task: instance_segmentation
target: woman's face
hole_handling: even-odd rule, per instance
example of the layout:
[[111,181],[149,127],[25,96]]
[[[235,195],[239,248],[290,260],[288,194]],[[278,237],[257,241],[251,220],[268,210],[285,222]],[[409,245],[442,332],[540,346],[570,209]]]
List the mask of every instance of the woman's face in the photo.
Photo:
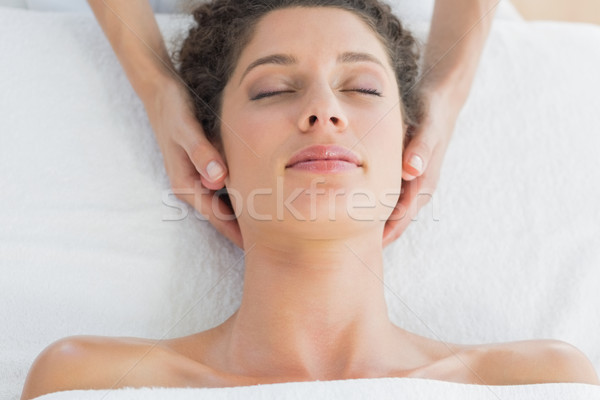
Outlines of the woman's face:
[[371,29],[354,13],[335,8],[304,8],[296,7],[269,12],[257,25],[252,39],[242,52],[232,77],[225,88],[223,96],[221,135],[229,172],[226,184],[244,236],[261,229],[293,230],[295,234],[313,238],[330,238],[340,234],[340,224],[359,229],[383,226],[397,201],[401,186],[402,152],[404,129],[397,82],[384,47]]

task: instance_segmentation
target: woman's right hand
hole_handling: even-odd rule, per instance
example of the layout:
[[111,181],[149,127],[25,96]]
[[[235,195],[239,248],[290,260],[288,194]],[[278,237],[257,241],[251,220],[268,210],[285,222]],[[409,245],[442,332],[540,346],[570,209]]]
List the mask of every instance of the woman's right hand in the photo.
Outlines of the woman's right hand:
[[206,138],[202,127],[195,117],[188,92],[184,86],[173,78],[168,77],[155,86],[155,90],[152,96],[143,96],[147,99],[144,104],[163,156],[164,164],[175,195],[192,206],[201,214],[221,233],[239,247],[243,248],[241,233],[237,221],[227,205],[221,200],[213,199],[216,190],[223,188],[227,172],[225,165],[219,153]]

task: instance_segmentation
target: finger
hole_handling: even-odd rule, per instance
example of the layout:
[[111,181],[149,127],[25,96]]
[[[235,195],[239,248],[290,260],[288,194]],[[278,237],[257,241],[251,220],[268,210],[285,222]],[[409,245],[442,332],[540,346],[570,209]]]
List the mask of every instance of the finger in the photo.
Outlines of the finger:
[[431,157],[433,147],[424,131],[425,130],[420,130],[410,141],[404,152],[403,159],[403,179],[411,181],[416,177],[421,176],[426,169]]
[[391,218],[387,220],[384,227],[383,238],[383,248],[390,244],[398,238],[404,231],[410,222],[410,218],[407,217],[406,210],[399,204],[398,204]]
[[[165,164],[167,171],[167,173],[171,180],[173,189],[178,189],[193,188],[197,183],[201,183],[203,187],[213,190],[221,189],[224,185],[222,182],[211,182],[203,177],[197,170],[195,166],[191,161],[186,151],[175,143],[170,149],[168,154],[165,151],[165,158],[167,155],[170,157],[165,159]],[[188,197],[182,196],[181,199],[193,205]]]
[[[178,177],[173,180],[171,185],[173,194],[175,194],[177,198],[193,206],[195,205],[196,199],[198,195],[195,186],[201,186],[200,182],[197,178],[195,181],[192,177],[188,176],[186,177]],[[204,190],[210,190],[205,188]]]
[[201,176],[196,169],[190,160],[185,150],[174,142],[169,142],[172,144],[163,150],[165,167],[170,180],[173,193],[180,199],[193,206],[195,194],[195,186],[200,184],[200,180]]
[[217,190],[223,187],[227,173],[227,169],[221,155],[208,139],[207,139],[201,126],[195,120],[189,123],[190,129],[186,130],[181,141],[182,148],[184,148],[193,164],[202,177],[202,182],[204,186],[213,190]]
[[192,162],[202,177],[202,182],[204,186],[213,190],[217,190],[223,187],[225,183],[225,179],[227,175],[227,169],[219,154],[213,146],[205,139],[201,139],[186,150]]
[[383,245],[384,247],[396,240],[406,229],[418,211],[416,200],[419,191],[420,181],[421,179],[410,181],[404,181],[402,185],[402,193],[394,210],[386,222],[383,235]]
[[179,148],[179,152],[174,149],[173,155],[178,161],[185,160],[184,162],[170,163],[168,169],[172,172],[168,174],[174,177],[172,181],[172,189],[174,194],[181,200],[191,205],[221,233],[239,247],[242,248],[243,244],[241,233],[237,220],[227,205],[215,195],[214,197],[214,191],[204,187],[201,181],[201,177],[187,158],[183,149]]
[[205,218],[223,235],[239,247],[243,249],[243,242],[241,233],[236,216],[226,203],[217,196],[215,192],[202,187],[196,186],[194,201],[192,204],[197,211]]
[[212,190],[218,190],[224,187],[224,182],[226,175],[226,173],[222,178],[214,182],[211,181],[207,179],[203,176],[199,174],[199,179],[200,179],[203,186]]

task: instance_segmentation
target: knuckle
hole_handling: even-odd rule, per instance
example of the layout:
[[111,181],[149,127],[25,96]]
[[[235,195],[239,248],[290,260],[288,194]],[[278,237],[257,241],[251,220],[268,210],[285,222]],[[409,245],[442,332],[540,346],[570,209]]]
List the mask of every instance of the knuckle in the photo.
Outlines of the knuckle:
[[188,153],[192,159],[192,160],[197,161],[201,160],[206,157],[208,157],[212,154],[211,147],[207,142],[201,141],[197,141],[188,149]]
[[412,150],[417,153],[425,157],[429,157],[431,153],[432,149],[432,147],[428,140],[423,137],[416,138],[416,142]]
[[204,158],[212,157],[213,153],[214,153],[214,149],[210,142],[209,142],[203,138],[202,139],[198,139],[193,142],[190,146],[186,148],[186,150],[190,156],[196,159],[200,160]]

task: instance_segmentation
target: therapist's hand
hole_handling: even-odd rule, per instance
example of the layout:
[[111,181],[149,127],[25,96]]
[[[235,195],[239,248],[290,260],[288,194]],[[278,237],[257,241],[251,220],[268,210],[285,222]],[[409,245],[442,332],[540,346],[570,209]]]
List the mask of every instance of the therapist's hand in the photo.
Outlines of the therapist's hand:
[[443,160],[458,116],[469,94],[484,46],[491,28],[494,14],[498,4],[498,0],[436,0],[431,25],[424,56],[424,68],[419,86],[426,105],[425,114],[421,119],[419,127],[406,147],[403,156],[403,190],[398,203],[384,229],[383,245],[386,246],[401,235],[422,206],[430,201],[438,182]]
[[108,39],[133,88],[143,102],[162,153],[165,166],[175,195],[195,207],[197,211],[207,218],[217,230],[237,245],[243,247],[238,223],[235,218],[227,217],[231,212],[224,202],[213,198],[214,191],[223,187],[227,173],[223,161],[218,152],[206,138],[200,124],[195,118],[188,93],[174,73],[175,68],[172,63],[149,1],[88,0],[89,5]]
[[423,93],[425,104],[426,102],[425,113],[420,125],[405,148],[403,156],[402,193],[397,205],[384,227],[383,246],[387,246],[401,235],[416,216],[420,209],[430,201],[437,186],[444,157],[454,129],[456,120],[459,112],[452,107],[435,91],[428,91]]
[[221,233],[238,246],[242,248],[242,238],[237,220],[222,200],[212,199],[215,191],[224,187],[224,183],[227,172],[225,165],[219,153],[206,138],[201,125],[195,118],[187,90],[173,78],[166,78],[157,88],[153,96],[148,96],[144,104],[163,156],[164,163],[174,194],[180,199],[191,205],[206,218]]

